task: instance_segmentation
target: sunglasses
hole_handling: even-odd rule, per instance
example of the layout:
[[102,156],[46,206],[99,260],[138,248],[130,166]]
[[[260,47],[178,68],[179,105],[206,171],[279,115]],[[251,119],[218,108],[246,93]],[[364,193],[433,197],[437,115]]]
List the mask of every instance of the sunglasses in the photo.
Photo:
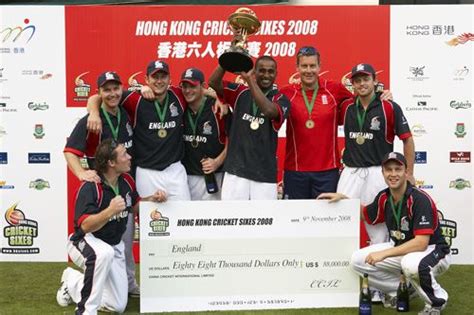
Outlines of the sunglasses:
[[297,55],[300,56],[311,56],[319,54],[315,47],[309,46],[305,46],[300,48]]

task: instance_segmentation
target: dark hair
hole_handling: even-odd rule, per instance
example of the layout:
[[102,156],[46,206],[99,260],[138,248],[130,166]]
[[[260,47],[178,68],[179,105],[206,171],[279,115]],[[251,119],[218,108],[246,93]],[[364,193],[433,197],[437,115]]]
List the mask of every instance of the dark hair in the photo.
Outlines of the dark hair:
[[263,60],[271,61],[275,64],[275,68],[277,68],[277,64],[276,60],[272,57],[267,55],[263,55],[259,57],[258,57],[255,62],[255,68],[256,68],[258,63]]
[[115,161],[117,157],[117,153],[116,149],[118,145],[116,141],[110,138],[105,140],[101,142],[97,148],[95,155],[95,169],[99,175],[104,174],[107,170],[109,161]]
[[299,60],[301,56],[316,56],[317,58],[318,64],[320,64],[320,54],[318,50],[315,47],[311,46],[304,46],[300,48],[297,54],[297,65],[299,64]]

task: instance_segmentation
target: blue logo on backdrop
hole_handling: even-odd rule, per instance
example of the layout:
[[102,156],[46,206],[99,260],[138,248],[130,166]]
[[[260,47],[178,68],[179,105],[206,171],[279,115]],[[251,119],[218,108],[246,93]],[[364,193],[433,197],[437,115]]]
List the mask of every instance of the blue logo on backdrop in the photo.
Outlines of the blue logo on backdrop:
[[7,152],[0,152],[0,164],[8,164],[8,156]]
[[50,153],[28,153],[28,163],[33,164],[49,164],[50,162]]
[[427,152],[425,151],[416,151],[415,154],[415,164],[426,164],[427,162]]

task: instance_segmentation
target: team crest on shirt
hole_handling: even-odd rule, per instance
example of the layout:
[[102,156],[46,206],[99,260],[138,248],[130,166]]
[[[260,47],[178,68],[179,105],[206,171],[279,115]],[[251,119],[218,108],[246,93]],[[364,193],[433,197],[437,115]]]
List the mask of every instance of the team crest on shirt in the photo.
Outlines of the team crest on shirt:
[[400,230],[403,231],[409,231],[409,221],[407,216],[405,216],[401,218],[400,225]]
[[174,103],[175,102],[171,103],[169,107],[171,115],[171,117],[175,117],[179,115],[177,106],[173,104],[176,104]]
[[202,133],[205,135],[211,135],[212,133],[212,126],[210,122],[211,121],[206,121],[203,125],[203,129]]
[[130,124],[129,123],[128,121],[126,124],[126,129],[128,133],[129,136],[132,136],[133,134],[133,130]]
[[372,118],[370,126],[370,130],[379,131],[380,129],[380,121],[378,116],[376,116]]

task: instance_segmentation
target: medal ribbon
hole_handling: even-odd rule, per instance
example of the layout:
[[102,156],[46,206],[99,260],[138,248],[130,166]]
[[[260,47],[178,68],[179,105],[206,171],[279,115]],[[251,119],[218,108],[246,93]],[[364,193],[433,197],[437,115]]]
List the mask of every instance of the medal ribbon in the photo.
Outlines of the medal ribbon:
[[308,98],[306,92],[306,91],[303,86],[302,88],[302,92],[305,104],[310,118],[311,118],[312,111],[314,107],[315,102],[317,95],[319,87],[319,82],[317,81],[314,86],[314,90],[313,95],[311,101],[311,103],[309,103]]
[[169,96],[168,92],[165,93],[167,93],[165,98],[163,108],[163,112],[161,109],[161,105],[156,99],[154,102],[155,107],[158,115],[158,117],[161,123],[163,123],[165,118],[166,113],[168,108]]
[[[255,100],[253,98],[252,105],[252,113],[255,120],[256,118],[256,116],[259,111],[259,109],[257,105],[256,104]],[[264,93],[266,98],[269,93],[270,93],[271,89],[269,90],[268,91]]]
[[117,126],[114,128],[108,112],[104,109],[104,104],[102,104],[101,109],[111,130],[113,139],[116,141],[117,141],[119,128],[121,120],[121,111],[119,107],[117,117],[118,121]]
[[403,201],[403,199],[400,201],[395,205],[392,196],[389,197],[389,202],[392,208],[393,215],[395,219],[398,231],[399,229],[400,231],[401,217],[401,211],[404,199]]
[[[367,111],[365,108],[364,110],[361,104],[360,105],[360,100],[358,96],[356,99],[357,117],[357,119],[360,131],[361,132],[362,132],[364,121],[365,123],[365,119]],[[369,103],[369,106],[375,98],[376,97],[375,93]],[[363,113],[361,116],[360,112],[363,111]]]
[[119,185],[118,182],[116,186],[112,185],[106,181],[104,182],[112,189],[116,196],[120,195],[119,194]]
[[208,98],[204,96],[202,100],[196,116],[194,120],[193,119],[190,108],[188,108],[187,117],[194,135],[195,137],[196,133],[197,123],[202,112],[205,106],[205,103],[207,99]]

